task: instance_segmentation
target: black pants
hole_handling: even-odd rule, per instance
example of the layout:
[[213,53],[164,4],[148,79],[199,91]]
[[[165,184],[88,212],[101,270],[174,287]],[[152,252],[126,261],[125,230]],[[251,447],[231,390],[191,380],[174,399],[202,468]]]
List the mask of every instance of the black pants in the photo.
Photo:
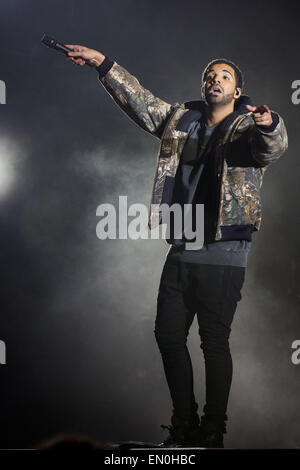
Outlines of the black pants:
[[174,425],[184,422],[199,423],[198,409],[193,390],[193,372],[190,356],[186,343],[189,330],[196,313],[201,341],[200,347],[204,353],[206,385],[206,403],[203,409],[204,414],[202,420],[213,424],[219,430],[226,433],[227,407],[232,378],[232,361],[229,344],[229,337],[231,330],[231,325],[238,301],[241,300],[241,290],[245,277],[245,267],[205,265],[175,261],[167,257],[161,277],[157,301],[157,314],[154,333],[161,353],[166,377],[173,404],[173,415],[171,420]]

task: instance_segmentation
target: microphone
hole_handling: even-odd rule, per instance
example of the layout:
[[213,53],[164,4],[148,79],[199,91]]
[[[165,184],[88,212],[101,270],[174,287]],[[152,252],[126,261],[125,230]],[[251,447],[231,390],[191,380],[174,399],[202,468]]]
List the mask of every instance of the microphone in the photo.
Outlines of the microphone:
[[[67,53],[73,50],[67,47],[63,44],[58,41],[54,38],[44,34],[41,40],[42,43],[51,48],[63,53],[67,56],[69,57]],[[85,61],[85,64],[91,67],[96,67],[96,64],[95,64],[88,59],[81,59]],[[76,58],[81,58],[79,57],[73,57]]]

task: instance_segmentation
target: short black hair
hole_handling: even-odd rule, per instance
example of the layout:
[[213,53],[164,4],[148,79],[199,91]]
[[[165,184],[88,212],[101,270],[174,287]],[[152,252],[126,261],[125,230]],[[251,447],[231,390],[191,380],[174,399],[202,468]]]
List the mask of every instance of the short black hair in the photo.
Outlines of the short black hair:
[[243,75],[239,67],[233,62],[227,59],[223,58],[218,58],[220,59],[215,59],[208,63],[204,70],[202,74],[202,84],[204,84],[206,77],[207,71],[208,73],[209,68],[216,64],[220,64],[223,63],[228,65],[232,67],[235,73],[236,85],[237,89],[238,88],[244,89],[244,80]]

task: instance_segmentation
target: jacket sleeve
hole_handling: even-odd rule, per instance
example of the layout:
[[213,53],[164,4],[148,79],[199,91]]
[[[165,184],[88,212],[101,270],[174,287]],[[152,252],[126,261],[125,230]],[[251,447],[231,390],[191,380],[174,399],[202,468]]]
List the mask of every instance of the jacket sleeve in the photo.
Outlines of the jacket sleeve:
[[271,126],[258,126],[254,125],[250,127],[248,134],[248,143],[250,146],[252,157],[259,166],[264,167],[277,160],[284,154],[288,147],[288,138],[286,129],[283,120],[279,114],[272,111],[273,123]]
[[99,79],[102,84],[111,97],[120,108],[137,124],[146,131],[160,139],[166,123],[172,112],[179,104],[172,105],[155,96],[140,84],[137,78],[132,75],[122,66],[106,57],[104,61],[100,66],[96,68],[99,74]]

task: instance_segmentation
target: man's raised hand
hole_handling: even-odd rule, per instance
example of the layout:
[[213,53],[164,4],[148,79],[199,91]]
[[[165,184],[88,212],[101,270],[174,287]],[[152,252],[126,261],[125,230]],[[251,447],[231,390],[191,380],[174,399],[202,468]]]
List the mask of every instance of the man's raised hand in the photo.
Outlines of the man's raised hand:
[[79,45],[73,45],[65,44],[65,46],[73,50],[69,52],[68,53],[68,60],[69,60],[76,64],[81,66],[85,65],[85,60],[83,59],[87,59],[94,63],[97,66],[101,65],[105,58],[103,54],[98,51]]
[[273,123],[271,112],[268,106],[266,105],[254,106],[246,105],[247,108],[251,111],[252,111],[252,116],[254,121],[256,125],[260,125],[269,126]]

